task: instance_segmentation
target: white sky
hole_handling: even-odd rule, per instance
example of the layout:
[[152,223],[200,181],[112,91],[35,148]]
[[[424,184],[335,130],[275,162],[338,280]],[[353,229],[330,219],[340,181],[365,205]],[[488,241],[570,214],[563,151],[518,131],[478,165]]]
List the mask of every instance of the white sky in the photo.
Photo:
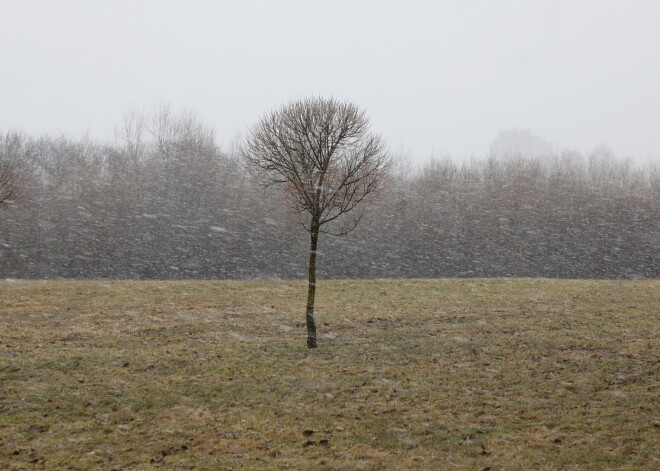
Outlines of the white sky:
[[14,129],[33,134],[70,134],[110,138],[124,111],[168,103],[176,109],[191,108],[215,131],[220,145],[227,145],[267,110],[289,100],[318,94],[351,100],[367,110],[375,130],[383,134],[394,151],[403,150],[419,160],[447,154],[459,158],[484,155],[500,129],[525,128],[557,145],[585,152],[605,143],[617,154],[637,157],[660,156],[660,0],[444,0],[361,0],[196,0],[176,1],[154,0],[0,0],[0,131]]

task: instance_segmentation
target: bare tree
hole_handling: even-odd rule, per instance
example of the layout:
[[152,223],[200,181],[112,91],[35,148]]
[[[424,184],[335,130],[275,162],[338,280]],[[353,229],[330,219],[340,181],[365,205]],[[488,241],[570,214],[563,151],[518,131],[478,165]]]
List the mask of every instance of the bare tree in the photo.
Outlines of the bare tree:
[[390,162],[384,141],[381,137],[370,132],[370,124],[365,112],[353,104],[333,99],[310,98],[292,102],[265,115],[249,132],[241,147],[241,153],[258,180],[264,187],[279,185],[299,215],[303,226],[311,235],[308,271],[308,294],[306,311],[307,343],[308,348],[317,348],[316,328],[313,315],[316,285],[316,258],[319,233],[323,232],[334,235],[343,235],[354,229],[360,220],[364,210],[358,207],[366,198],[383,187],[389,174]]
[[0,207],[12,204],[20,197],[19,177],[15,167],[11,162],[6,162],[0,161]]
[[20,162],[20,156],[24,156],[27,150],[26,141],[28,140],[20,134],[13,132],[8,132],[4,134],[0,134],[0,207],[10,205],[17,201],[24,193],[20,179],[18,163]]

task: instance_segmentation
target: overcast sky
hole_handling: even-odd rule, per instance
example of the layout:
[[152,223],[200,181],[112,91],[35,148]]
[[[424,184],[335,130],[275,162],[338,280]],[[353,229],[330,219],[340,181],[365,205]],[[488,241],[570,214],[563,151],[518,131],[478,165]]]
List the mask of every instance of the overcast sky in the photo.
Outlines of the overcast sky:
[[660,0],[494,0],[490,1],[306,0],[185,0],[89,0],[67,1],[0,0],[0,132],[13,129],[33,134],[70,134],[110,138],[123,113],[132,108],[150,108],[160,103],[195,110],[216,133],[219,144],[226,145],[269,109],[289,100],[314,95],[333,96],[354,102],[368,111],[374,129],[384,135],[394,150],[407,152],[419,161],[432,155],[483,156],[500,129],[528,129],[561,148],[572,148],[585,153],[605,143],[617,154],[637,157],[660,156]]

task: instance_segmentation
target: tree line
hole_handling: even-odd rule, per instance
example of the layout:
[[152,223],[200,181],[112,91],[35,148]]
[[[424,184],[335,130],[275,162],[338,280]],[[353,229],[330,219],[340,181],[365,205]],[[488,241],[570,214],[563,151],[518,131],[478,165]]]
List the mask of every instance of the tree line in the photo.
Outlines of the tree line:
[[[134,113],[126,115],[111,142],[99,142],[88,137],[37,137],[9,131],[0,134],[0,191],[12,191],[0,205],[0,278],[242,279],[261,278],[303,278],[307,276],[308,234],[298,228],[300,221],[281,194],[253,184],[235,150],[218,147],[213,132],[193,113],[175,113],[165,106],[150,116]],[[412,168],[399,158],[386,189],[369,205],[358,228],[342,238],[327,237],[320,252],[319,276],[326,278],[468,277],[658,278],[660,272],[660,167],[656,161],[641,165],[614,158],[603,148],[586,157],[569,150],[543,159],[520,156],[476,159],[461,163],[446,159],[432,160],[419,168]]]

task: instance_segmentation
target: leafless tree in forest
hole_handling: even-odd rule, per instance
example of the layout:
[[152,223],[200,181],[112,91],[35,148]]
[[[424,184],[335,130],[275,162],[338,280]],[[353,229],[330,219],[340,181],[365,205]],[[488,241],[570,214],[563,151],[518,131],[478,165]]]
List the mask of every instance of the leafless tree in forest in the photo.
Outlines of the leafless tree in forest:
[[295,101],[280,107],[265,115],[249,132],[240,149],[241,154],[259,183],[266,187],[278,185],[292,204],[311,239],[308,270],[308,293],[306,310],[307,344],[309,348],[317,348],[316,325],[313,317],[316,285],[316,257],[319,234],[345,235],[356,227],[365,211],[359,205],[369,196],[382,189],[388,180],[390,161],[384,140],[371,132],[369,120],[365,112],[352,103],[318,97]]
[[13,132],[0,133],[0,207],[11,205],[21,198],[25,193],[19,172],[19,161],[18,156],[25,152],[25,146],[26,138],[20,134]]
[[11,162],[4,161],[0,161],[0,206],[4,206],[12,204],[20,197],[19,177],[15,167]]

